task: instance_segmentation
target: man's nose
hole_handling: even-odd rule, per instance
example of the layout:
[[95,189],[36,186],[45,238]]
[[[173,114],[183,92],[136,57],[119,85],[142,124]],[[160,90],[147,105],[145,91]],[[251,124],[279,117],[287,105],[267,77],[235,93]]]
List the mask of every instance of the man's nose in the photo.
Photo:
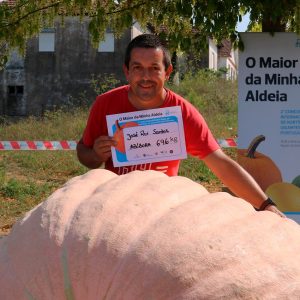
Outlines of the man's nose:
[[142,72],[142,78],[145,79],[150,78],[150,71],[146,68],[144,68]]

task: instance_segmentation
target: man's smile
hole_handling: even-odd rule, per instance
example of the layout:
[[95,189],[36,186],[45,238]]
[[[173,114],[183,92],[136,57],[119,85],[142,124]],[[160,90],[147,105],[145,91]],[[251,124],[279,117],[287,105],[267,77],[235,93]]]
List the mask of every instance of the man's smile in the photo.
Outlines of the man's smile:
[[142,82],[138,83],[138,84],[141,88],[148,89],[153,87],[154,85],[154,83],[150,82]]

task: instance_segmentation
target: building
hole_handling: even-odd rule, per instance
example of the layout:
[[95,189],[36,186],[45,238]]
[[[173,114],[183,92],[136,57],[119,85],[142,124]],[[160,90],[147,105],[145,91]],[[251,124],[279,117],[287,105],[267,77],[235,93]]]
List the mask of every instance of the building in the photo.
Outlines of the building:
[[238,71],[238,51],[233,49],[231,42],[228,40],[223,40],[221,44],[216,44],[213,39],[209,39],[209,68],[216,71],[220,70],[223,71],[227,79],[233,80],[237,79]]
[[46,111],[70,102],[79,97],[87,97],[91,102],[95,97],[95,92],[91,85],[92,76],[111,74],[122,83],[125,83],[122,67],[126,46],[131,39],[143,32],[137,23],[123,33],[122,37],[117,40],[111,31],[106,32],[104,41],[100,42],[96,50],[92,45],[88,31],[89,19],[85,18],[81,21],[76,17],[66,17],[63,26],[58,19],[53,28],[44,29],[37,37],[29,40],[27,44],[25,58],[21,57],[14,51],[4,70],[0,71],[0,115],[17,116],[41,115]]

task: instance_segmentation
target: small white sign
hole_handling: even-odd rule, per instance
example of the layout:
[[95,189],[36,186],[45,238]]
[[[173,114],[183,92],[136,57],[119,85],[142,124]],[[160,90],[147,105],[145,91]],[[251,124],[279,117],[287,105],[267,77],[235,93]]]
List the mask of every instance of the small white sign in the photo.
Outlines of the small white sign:
[[170,107],[111,115],[107,116],[108,133],[116,139],[118,143],[117,147],[112,147],[112,156],[114,167],[142,164],[146,163],[182,159],[187,157],[182,117],[181,106]]

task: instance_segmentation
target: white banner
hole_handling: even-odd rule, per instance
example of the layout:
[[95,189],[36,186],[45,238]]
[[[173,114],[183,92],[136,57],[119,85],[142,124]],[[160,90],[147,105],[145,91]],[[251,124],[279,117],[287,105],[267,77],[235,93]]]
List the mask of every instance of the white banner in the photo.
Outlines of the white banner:
[[273,36],[268,33],[241,33],[246,50],[239,52],[239,66],[238,87],[239,95],[238,118],[238,160],[253,176],[270,197],[277,203],[280,209],[288,213],[290,217],[297,216],[300,210],[300,161],[299,157],[300,151],[300,37],[293,33],[277,33]]

